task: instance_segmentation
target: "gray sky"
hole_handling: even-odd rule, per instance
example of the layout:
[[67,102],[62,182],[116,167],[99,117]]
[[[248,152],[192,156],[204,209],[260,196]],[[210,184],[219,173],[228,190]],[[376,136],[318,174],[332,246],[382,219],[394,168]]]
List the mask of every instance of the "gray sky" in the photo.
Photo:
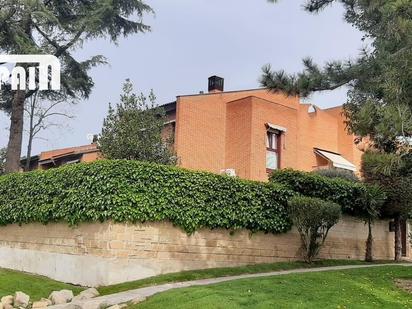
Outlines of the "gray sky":
[[[137,91],[147,93],[153,87],[160,104],[173,101],[177,95],[197,93],[202,90],[207,91],[207,78],[215,74],[225,78],[225,90],[257,88],[262,65],[271,63],[274,69],[284,69],[289,72],[295,72],[302,69],[302,57],[311,56],[316,62],[323,63],[329,60],[356,57],[362,45],[361,34],[343,21],[342,8],[338,5],[333,6],[318,15],[311,15],[303,11],[301,6],[304,1],[296,0],[281,0],[279,4],[270,4],[263,0],[146,0],[156,11],[156,16],[146,18],[146,22],[152,26],[152,33],[134,35],[120,41],[118,46],[102,40],[87,43],[77,54],[82,59],[98,54],[104,54],[108,59],[111,65],[98,67],[92,71],[95,87],[89,100],[81,102],[70,110],[77,118],[67,121],[65,128],[53,128],[41,135],[43,139],[35,141],[34,154],[44,150],[87,144],[87,133],[99,133],[110,102],[117,103],[120,94],[122,82],[128,77],[132,80]],[[329,107],[339,105],[345,102],[346,92],[343,88],[336,91],[314,96],[309,100],[321,107]],[[7,127],[9,120],[5,117],[0,115],[0,147],[7,144],[8,134]]]

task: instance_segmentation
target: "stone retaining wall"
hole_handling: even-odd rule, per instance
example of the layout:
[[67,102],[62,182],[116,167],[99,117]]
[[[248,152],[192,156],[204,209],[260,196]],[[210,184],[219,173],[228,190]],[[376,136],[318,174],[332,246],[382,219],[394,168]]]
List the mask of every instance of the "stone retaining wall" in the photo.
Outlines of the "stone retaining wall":
[[[226,230],[201,230],[189,236],[183,231],[169,223],[117,224],[109,222],[103,223],[83,224],[73,229],[64,224],[32,224],[20,226],[14,225],[0,227],[0,267],[14,269],[44,275],[60,281],[89,286],[108,285],[166,273],[197,269],[233,266],[294,260],[299,258],[300,240],[296,230],[283,234],[276,235],[259,233],[252,234],[245,230],[232,233]],[[321,257],[329,259],[363,259],[367,228],[363,223],[350,217],[344,217],[339,224],[331,230],[325,245],[321,252]],[[374,254],[376,259],[393,259],[394,233],[389,232],[389,221],[378,221],[374,227]]]

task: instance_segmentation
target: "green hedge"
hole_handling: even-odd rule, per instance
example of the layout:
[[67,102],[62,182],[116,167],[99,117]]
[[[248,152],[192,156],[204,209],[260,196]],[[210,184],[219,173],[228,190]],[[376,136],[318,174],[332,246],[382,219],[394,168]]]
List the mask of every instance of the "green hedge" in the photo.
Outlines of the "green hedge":
[[286,170],[274,171],[270,176],[270,182],[283,184],[287,186],[292,190],[305,196],[314,197],[334,202],[341,205],[343,212],[350,215],[362,217],[366,216],[365,209],[367,207],[368,199],[371,198],[369,190],[370,185],[364,183],[351,181],[339,178],[331,178],[312,173],[298,171],[289,169],[284,169]]
[[243,228],[253,231],[280,233],[288,231],[292,226],[286,208],[288,199],[296,193],[281,185],[248,181],[201,172],[193,172],[174,167],[131,161],[114,160],[116,161],[99,161],[87,164],[70,165],[51,170],[12,174],[0,177],[0,225],[16,223],[21,224],[35,222],[47,223],[63,221],[73,225],[83,222],[113,220],[117,222],[142,222],[169,221],[190,233],[203,227],[212,228],[238,229]]

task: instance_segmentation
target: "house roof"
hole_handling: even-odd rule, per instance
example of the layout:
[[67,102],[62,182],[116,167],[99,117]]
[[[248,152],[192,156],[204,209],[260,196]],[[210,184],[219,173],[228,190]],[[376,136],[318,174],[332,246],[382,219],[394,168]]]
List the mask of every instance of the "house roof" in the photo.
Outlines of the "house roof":
[[86,153],[95,152],[99,151],[97,145],[95,144],[87,144],[89,145],[84,145],[75,147],[71,147],[67,148],[59,149],[43,152],[40,155],[40,161],[55,159],[78,154],[82,154]]
[[165,108],[164,109],[166,113],[176,110],[176,101],[172,102],[160,105],[159,107]]
[[269,89],[267,88],[251,88],[251,89],[233,90],[226,91],[210,92],[194,94],[183,95],[179,95],[176,97],[183,97],[200,96],[208,96],[225,94],[230,93],[246,92],[257,91],[269,91]]

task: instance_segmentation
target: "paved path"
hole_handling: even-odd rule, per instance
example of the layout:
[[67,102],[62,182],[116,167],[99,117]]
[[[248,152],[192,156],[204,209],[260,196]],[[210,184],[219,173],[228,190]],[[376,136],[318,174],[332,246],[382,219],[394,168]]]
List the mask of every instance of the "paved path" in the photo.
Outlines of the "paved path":
[[299,269],[252,274],[248,274],[215,278],[190,281],[164,284],[136,289],[109,295],[103,296],[88,300],[62,305],[49,306],[48,309],[74,309],[78,308],[91,309],[96,309],[109,306],[131,302],[136,303],[143,301],[148,297],[158,293],[174,289],[195,286],[201,286],[208,285],[241,279],[256,278],[301,273],[307,273],[329,271],[354,269],[369,268],[388,266],[398,266],[411,267],[412,263],[401,263],[399,264],[384,264],[362,265],[350,265],[313,268]]

